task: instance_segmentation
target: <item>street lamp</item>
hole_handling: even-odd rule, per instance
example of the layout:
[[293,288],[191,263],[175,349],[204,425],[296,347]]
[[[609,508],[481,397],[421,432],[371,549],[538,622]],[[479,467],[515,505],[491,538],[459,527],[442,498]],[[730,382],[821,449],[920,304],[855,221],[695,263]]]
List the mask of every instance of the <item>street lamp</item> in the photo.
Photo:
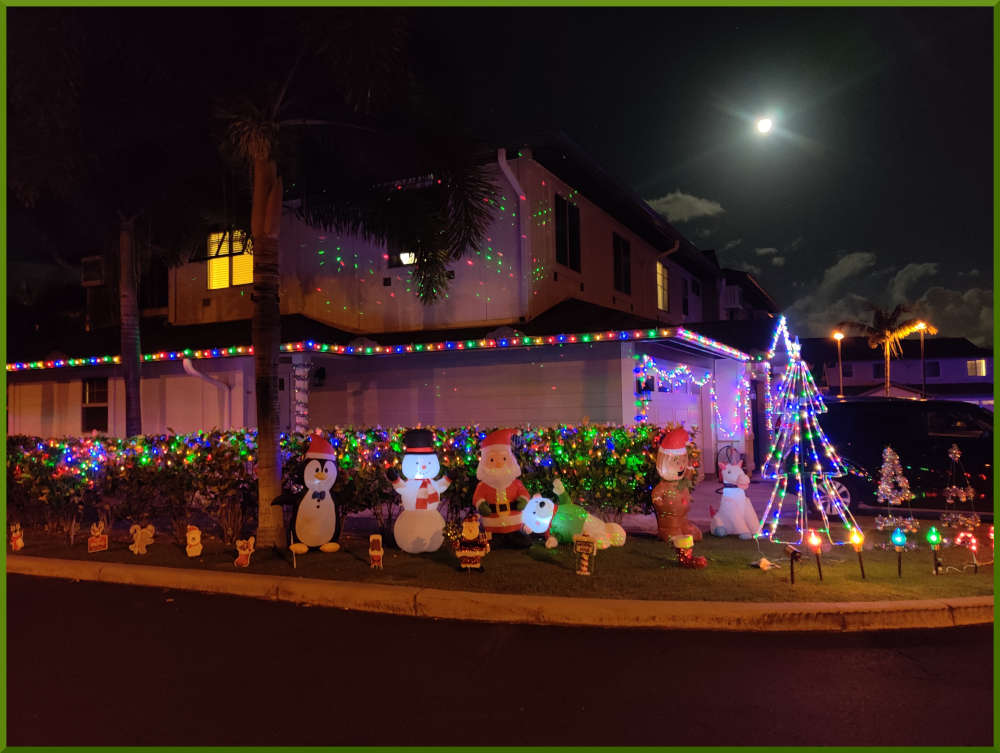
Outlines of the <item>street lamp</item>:
[[832,336],[837,342],[838,361],[839,381],[839,388],[838,397],[843,398],[843,376],[841,352],[841,342],[844,337],[843,333],[839,331],[835,331]]
[[926,399],[926,377],[924,351],[924,338],[927,325],[924,321],[918,321],[915,327],[919,331],[920,337],[921,364],[922,380],[922,387],[921,396]]

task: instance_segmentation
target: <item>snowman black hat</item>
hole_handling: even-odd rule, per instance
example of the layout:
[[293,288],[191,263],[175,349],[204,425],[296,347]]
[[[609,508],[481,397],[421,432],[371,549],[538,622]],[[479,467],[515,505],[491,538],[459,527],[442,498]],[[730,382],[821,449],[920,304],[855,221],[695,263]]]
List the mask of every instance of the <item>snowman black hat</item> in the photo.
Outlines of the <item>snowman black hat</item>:
[[433,434],[430,430],[424,429],[413,429],[404,433],[402,439],[405,446],[405,453],[410,454],[436,454],[436,450],[434,446]]

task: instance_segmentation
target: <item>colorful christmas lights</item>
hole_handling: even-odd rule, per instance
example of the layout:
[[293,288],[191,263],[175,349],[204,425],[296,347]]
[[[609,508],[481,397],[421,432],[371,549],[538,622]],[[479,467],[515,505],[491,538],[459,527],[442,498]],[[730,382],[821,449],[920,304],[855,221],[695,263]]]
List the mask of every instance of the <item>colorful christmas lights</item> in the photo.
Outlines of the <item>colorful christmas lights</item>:
[[902,471],[899,458],[893,449],[887,446],[883,451],[883,462],[877,492],[877,499],[879,503],[896,506],[913,499],[915,495],[911,492],[909,483]]
[[[822,519],[824,525],[820,530],[832,544],[846,544],[847,540],[836,541],[832,538],[827,513],[828,506],[838,513],[846,532],[858,527],[850,511],[843,504],[830,479],[844,475],[848,472],[818,423],[817,414],[825,412],[826,408],[806,365],[801,359],[797,343],[790,343],[790,359],[775,406],[780,406],[780,421],[762,468],[762,477],[776,481],[756,535],[767,537],[777,543],[788,543],[777,536],[784,499],[789,490],[789,481],[794,482],[790,492],[796,497],[795,528],[797,535],[794,543],[801,543],[809,520],[804,498],[808,493]],[[785,331],[787,340],[787,329],[781,324],[778,331]],[[808,487],[802,478],[804,474],[808,480]]]
[[[394,355],[427,352],[495,349],[603,342],[644,340],[648,341],[677,339],[696,344],[712,352],[744,361],[749,360],[749,356],[741,351],[680,327],[674,328],[659,328],[541,336],[516,336],[508,338],[485,338],[401,345],[371,346],[333,345],[308,341],[280,344],[280,351],[288,353],[303,352],[326,353],[341,355]],[[175,351],[162,351],[142,355],[144,362],[174,361],[185,358],[198,359],[221,358],[254,354],[252,346],[229,346],[231,347]],[[7,363],[7,372],[33,371],[55,368],[96,365],[120,364],[120,356],[102,356],[59,360]]]

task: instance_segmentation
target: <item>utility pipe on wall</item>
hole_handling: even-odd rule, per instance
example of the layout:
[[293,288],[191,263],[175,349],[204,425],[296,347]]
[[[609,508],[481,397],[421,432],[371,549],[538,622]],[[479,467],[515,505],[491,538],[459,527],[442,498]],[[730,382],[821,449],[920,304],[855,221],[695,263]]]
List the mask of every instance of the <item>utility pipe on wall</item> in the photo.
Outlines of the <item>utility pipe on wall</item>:
[[505,148],[499,148],[497,155],[498,166],[518,197],[518,214],[517,231],[519,235],[520,269],[519,295],[520,315],[527,321],[530,317],[530,294],[531,280],[530,245],[528,235],[527,219],[528,215],[527,197],[524,191],[507,161]]
[[192,376],[197,377],[212,384],[214,386],[224,390],[225,400],[225,430],[232,429],[232,385],[228,384],[224,380],[209,376],[196,370],[190,358],[184,358],[182,363],[185,372]]

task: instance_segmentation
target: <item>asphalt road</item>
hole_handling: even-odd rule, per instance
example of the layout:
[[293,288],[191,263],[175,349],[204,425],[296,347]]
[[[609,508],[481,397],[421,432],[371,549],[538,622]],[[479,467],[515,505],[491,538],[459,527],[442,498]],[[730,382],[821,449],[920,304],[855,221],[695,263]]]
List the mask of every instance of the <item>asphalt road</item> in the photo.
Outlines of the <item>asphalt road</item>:
[[639,631],[461,623],[358,613],[179,591],[7,575],[8,745],[991,745],[993,724],[992,626],[945,630],[839,635]]

